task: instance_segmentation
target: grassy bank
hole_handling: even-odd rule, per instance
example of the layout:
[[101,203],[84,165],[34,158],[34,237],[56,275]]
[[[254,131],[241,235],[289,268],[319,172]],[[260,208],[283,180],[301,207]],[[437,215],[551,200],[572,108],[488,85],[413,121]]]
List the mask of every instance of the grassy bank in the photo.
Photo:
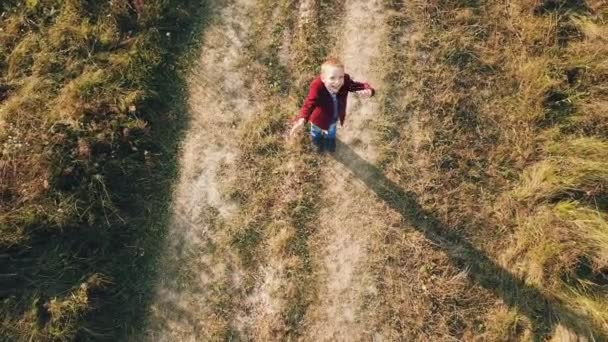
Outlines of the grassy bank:
[[187,66],[187,52],[195,49],[204,9],[200,2],[154,1],[131,2],[127,1],[3,1],[0,7],[0,142],[0,247],[2,260],[0,286],[2,296],[0,334],[6,340],[68,340],[117,339],[137,324],[149,294],[148,281],[153,274],[156,254],[163,238],[170,186],[175,173],[175,149],[185,117],[181,69]]
[[482,332],[495,341],[548,337],[559,323],[584,335],[600,338],[608,333],[606,292],[608,283],[605,242],[608,235],[606,152],[608,107],[605,83],[608,72],[605,56],[607,52],[608,6],[602,1],[513,1],[507,4],[484,1],[410,1],[401,3],[387,2],[385,7],[392,11],[390,45],[393,51],[387,60],[387,82],[394,85],[383,102],[384,119],[378,123],[384,138],[383,167],[400,188],[412,190],[420,207],[436,217],[444,236],[459,236],[531,288],[537,289],[553,307],[530,322],[523,312],[524,304],[516,304],[510,312],[499,311]]

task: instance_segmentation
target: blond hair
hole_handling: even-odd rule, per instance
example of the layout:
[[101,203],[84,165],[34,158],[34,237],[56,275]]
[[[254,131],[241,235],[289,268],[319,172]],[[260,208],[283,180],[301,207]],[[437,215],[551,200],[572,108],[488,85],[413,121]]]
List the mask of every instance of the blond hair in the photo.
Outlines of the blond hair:
[[332,57],[328,57],[321,65],[321,72],[323,73],[327,72],[330,68],[339,68],[344,69],[344,65],[338,58]]

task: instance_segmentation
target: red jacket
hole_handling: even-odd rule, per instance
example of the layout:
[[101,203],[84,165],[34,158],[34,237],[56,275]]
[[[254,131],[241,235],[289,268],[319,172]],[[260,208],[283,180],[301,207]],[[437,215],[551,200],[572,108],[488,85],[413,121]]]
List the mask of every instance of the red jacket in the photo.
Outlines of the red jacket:
[[[333,101],[329,92],[318,75],[311,83],[308,95],[303,104],[298,118],[303,118],[322,129],[327,130],[332,123],[334,107],[333,106]],[[369,84],[353,81],[348,74],[345,74],[344,83],[338,92],[336,97],[338,101],[338,110],[340,123],[343,124],[345,117],[348,92],[353,92],[368,89],[372,89],[372,96],[376,92]]]

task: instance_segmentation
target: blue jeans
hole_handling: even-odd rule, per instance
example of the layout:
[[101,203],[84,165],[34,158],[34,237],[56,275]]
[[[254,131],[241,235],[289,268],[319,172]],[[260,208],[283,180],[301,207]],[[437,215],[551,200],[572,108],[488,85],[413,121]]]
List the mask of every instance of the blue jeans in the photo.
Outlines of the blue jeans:
[[321,141],[321,140],[324,135],[326,139],[331,139],[329,140],[335,139],[336,135],[337,127],[337,122],[331,124],[327,131],[324,132],[322,129],[317,126],[313,124],[311,124],[311,126],[310,133],[313,140],[317,141]]

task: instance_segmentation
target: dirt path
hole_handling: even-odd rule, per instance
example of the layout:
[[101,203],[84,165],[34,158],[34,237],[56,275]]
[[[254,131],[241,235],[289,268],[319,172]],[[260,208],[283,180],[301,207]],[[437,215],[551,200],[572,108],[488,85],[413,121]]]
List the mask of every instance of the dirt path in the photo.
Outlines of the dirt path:
[[[231,312],[228,296],[242,294],[238,288],[243,272],[235,256],[228,250],[217,250],[223,233],[212,228],[219,226],[217,220],[228,222],[240,208],[221,197],[221,171],[231,168],[239,153],[237,144],[228,137],[238,129],[238,124],[256,111],[244,81],[240,55],[244,54],[247,14],[255,5],[246,0],[239,0],[221,9],[218,20],[207,29],[200,64],[190,77],[192,124],[184,144],[181,161],[182,173],[174,198],[174,218],[169,237],[170,244],[163,262],[166,271],[160,280],[146,337],[151,341],[204,340],[233,329],[241,339],[268,340],[285,330],[283,319],[286,304],[279,293],[285,286],[288,260],[275,257],[267,258],[254,275],[256,283]],[[306,341],[353,341],[377,338],[370,324],[377,290],[372,275],[367,268],[367,250],[374,232],[388,224],[381,202],[370,193],[363,181],[356,178],[341,164],[328,156],[323,183],[327,190],[322,196],[323,208],[319,214],[320,227],[310,246],[317,272],[319,295],[304,317],[302,339]],[[380,2],[346,1],[344,27],[337,27],[339,47],[337,53],[347,66],[347,72],[357,80],[368,81],[382,91],[381,77],[374,69],[375,56],[383,39],[384,29]],[[351,95],[346,129],[341,130],[339,138],[367,161],[373,163],[375,154],[370,123],[378,108],[377,99],[361,100]],[[311,1],[303,1],[299,7],[297,28],[305,25],[315,14]],[[288,65],[290,45],[284,44],[282,60]]]
[[238,286],[240,271],[229,251],[219,251],[214,248],[216,241],[222,238],[222,232],[213,230],[222,221],[228,221],[238,208],[235,204],[223,198],[220,189],[220,172],[234,162],[238,153],[236,142],[231,137],[239,123],[256,110],[251,94],[245,84],[241,62],[244,38],[248,30],[246,16],[252,4],[247,0],[238,0],[222,8],[214,9],[220,13],[212,17],[217,18],[206,30],[202,54],[198,63],[189,78],[191,123],[182,147],[180,160],[181,174],[174,196],[172,224],[169,228],[168,245],[160,266],[163,270],[158,281],[155,300],[151,308],[150,322],[145,335],[148,341],[195,341],[206,340],[225,329],[230,320],[221,315],[221,308],[227,300],[218,289]]
[[[323,207],[319,219],[319,233],[312,249],[318,251],[316,258],[320,280],[318,300],[309,311],[307,319],[307,335],[305,340],[316,341],[350,341],[369,340],[375,336],[365,324],[374,313],[373,307],[364,307],[366,302],[371,300],[377,292],[373,278],[365,268],[368,257],[367,251],[372,231],[385,224],[385,217],[379,217],[382,205],[369,192],[343,165],[328,157],[323,183],[326,188],[322,196]],[[346,70],[355,80],[368,81],[381,92],[382,86],[380,75],[375,72],[374,63],[384,34],[382,6],[379,1],[351,1],[345,3],[345,16],[339,40],[342,46],[338,54],[345,64]],[[370,163],[374,161],[375,153],[370,123],[378,109],[377,98],[361,100],[351,94],[345,128],[339,131],[338,138]]]
[[[387,10],[380,1],[347,0],[334,3],[344,7],[344,16],[336,25],[311,32],[312,23],[321,17],[322,5],[312,0],[297,3],[283,1],[270,8],[268,0],[235,0],[221,3],[206,30],[201,57],[189,80],[191,123],[180,154],[181,175],[174,194],[173,216],[166,252],[159,265],[161,269],[145,339],[151,341],[272,340],[337,341],[452,340],[463,337],[460,323],[462,312],[481,312],[473,303],[482,303],[463,271],[452,266],[447,254],[406,223],[405,215],[377,190],[392,186],[375,164],[378,157],[374,123],[383,109],[379,97],[360,99],[354,94],[350,95],[346,127],[339,130],[338,152],[316,157],[299,147],[278,148],[275,155],[249,151],[233,137],[257,129],[259,136],[247,142],[254,146],[259,140],[275,141],[254,124],[268,119],[274,110],[290,114],[297,110],[293,94],[312,75],[298,63],[318,50],[328,50],[342,59],[349,74],[356,80],[371,82],[380,94],[387,93],[379,51],[387,50]],[[258,196],[255,180],[232,178],[235,174],[261,177],[270,173],[283,175],[269,178],[273,183],[263,186],[263,200],[235,203],[226,198],[224,185],[247,188],[249,198]],[[270,91],[276,84],[277,70],[293,80],[284,93]],[[338,43],[335,48],[311,45],[328,31]],[[243,157],[249,154],[257,161],[246,165],[251,173],[243,172]],[[266,101],[260,101],[260,89],[265,89]],[[270,62],[276,60],[282,66],[279,70]]]

